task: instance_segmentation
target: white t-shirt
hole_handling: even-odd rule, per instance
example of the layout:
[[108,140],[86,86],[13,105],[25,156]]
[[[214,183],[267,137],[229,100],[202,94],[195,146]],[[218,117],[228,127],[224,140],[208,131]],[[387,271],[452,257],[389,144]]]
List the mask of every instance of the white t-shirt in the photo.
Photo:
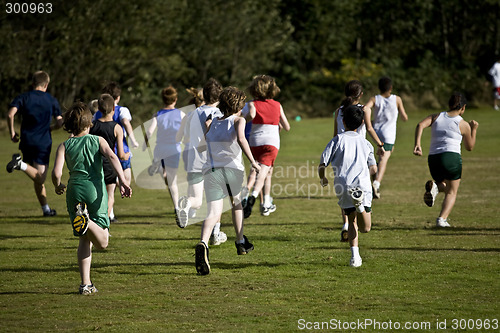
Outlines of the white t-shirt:
[[346,131],[335,136],[328,144],[322,154],[320,162],[326,166],[331,164],[335,174],[334,183],[335,192],[339,200],[338,203],[342,209],[355,207],[347,190],[350,188],[359,186],[363,190],[364,194],[363,206],[371,207],[372,197],[372,190],[368,165],[368,160],[370,153],[373,154],[373,147],[363,136],[356,132],[352,131]]
[[492,76],[492,82],[494,87],[496,88],[500,87],[500,62],[495,62],[495,63],[491,68],[488,73]]
[[398,113],[397,103],[397,99],[396,95],[391,95],[386,98],[380,95],[376,95],[375,98],[373,127],[376,133],[380,140],[384,143],[391,144],[395,144]]

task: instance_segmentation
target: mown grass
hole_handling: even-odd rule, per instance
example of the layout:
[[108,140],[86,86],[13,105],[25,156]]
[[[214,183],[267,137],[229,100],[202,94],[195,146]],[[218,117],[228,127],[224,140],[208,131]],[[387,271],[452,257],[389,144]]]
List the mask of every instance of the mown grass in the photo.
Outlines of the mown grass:
[[[47,182],[50,203],[60,214],[55,218],[42,218],[30,181],[20,172],[0,172],[2,187],[0,214],[0,331],[104,331],[127,332],[135,331],[202,332],[287,332],[299,330],[299,319],[309,322],[376,320],[382,322],[430,322],[436,332],[436,321],[447,319],[447,331],[452,331],[451,319],[500,319],[499,310],[500,194],[499,188],[500,138],[498,128],[500,113],[487,109],[467,110],[465,118],[479,120],[478,141],[474,152],[463,152],[464,170],[456,205],[449,219],[452,228],[441,230],[433,228],[440,206],[429,208],[422,203],[423,185],[429,177],[426,159],[412,156],[414,126],[429,112],[411,113],[409,122],[399,124],[397,144],[382,186],[382,198],[373,203],[373,230],[359,237],[363,266],[356,270],[348,266],[350,252],[347,245],[339,242],[340,212],[335,199],[319,188],[315,169],[322,151],[333,131],[332,119],[316,119],[293,122],[291,132],[282,134],[282,147],[277,161],[274,196],[278,209],[269,218],[255,214],[246,221],[245,233],[255,245],[255,251],[245,256],[236,256],[229,213],[222,215],[223,229],[229,236],[228,243],[210,249],[212,272],[209,276],[197,276],[194,266],[194,248],[200,233],[199,223],[182,230],[175,225],[170,198],[166,191],[134,188],[133,199],[118,200],[114,208],[120,221],[112,226],[110,244],[107,250],[93,252],[92,279],[100,291],[96,296],[84,297],[77,294],[79,278],[76,256],[77,241],[72,235],[64,199],[55,195],[51,183]],[[1,133],[0,159],[6,163],[17,147],[8,140],[6,133]],[[59,130],[54,136],[55,145],[64,140],[66,134]],[[355,332],[382,331],[372,327],[343,330]],[[430,132],[424,134],[424,148],[427,152]]]

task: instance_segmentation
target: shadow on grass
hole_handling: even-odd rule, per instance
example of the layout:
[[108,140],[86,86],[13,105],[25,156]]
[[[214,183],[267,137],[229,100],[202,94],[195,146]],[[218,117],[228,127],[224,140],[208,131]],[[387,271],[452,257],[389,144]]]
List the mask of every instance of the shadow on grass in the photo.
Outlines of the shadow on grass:
[[0,240],[14,239],[31,238],[46,238],[46,236],[40,235],[2,235],[4,234],[0,235]]
[[425,247],[375,247],[371,246],[370,248],[371,250],[392,251],[405,251],[428,252],[451,251],[464,252],[500,252],[500,248],[447,248]]
[[69,223],[68,216],[62,216],[49,218],[41,216],[42,217],[33,217],[17,216],[19,217],[14,216],[10,216],[9,219],[14,219],[9,223],[21,223],[36,224],[40,225],[41,224],[45,225],[56,224],[65,224]]
[[0,295],[16,295],[31,294],[35,294],[35,295],[39,294],[43,294],[62,295],[79,295],[79,293],[77,292],[50,292],[45,290],[42,290],[38,291],[14,291],[0,292]]

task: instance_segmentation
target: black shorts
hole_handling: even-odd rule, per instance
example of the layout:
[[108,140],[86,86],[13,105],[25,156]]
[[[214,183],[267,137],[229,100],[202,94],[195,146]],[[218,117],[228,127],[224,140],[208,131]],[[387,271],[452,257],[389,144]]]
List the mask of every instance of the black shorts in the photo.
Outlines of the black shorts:
[[20,150],[22,151],[23,159],[24,162],[30,165],[36,163],[40,165],[49,165],[50,159],[51,149],[51,145],[46,147],[38,146],[20,146]]

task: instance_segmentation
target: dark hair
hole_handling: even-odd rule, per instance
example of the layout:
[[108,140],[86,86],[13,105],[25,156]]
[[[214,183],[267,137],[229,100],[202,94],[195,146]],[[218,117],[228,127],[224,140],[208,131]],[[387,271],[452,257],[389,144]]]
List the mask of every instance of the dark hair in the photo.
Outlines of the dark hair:
[[392,88],[392,80],[388,77],[383,77],[379,79],[378,83],[378,87],[381,93],[384,93],[388,91]]
[[221,84],[215,79],[214,78],[210,78],[205,84],[203,88],[203,98],[206,104],[213,104],[219,101],[219,97],[223,88]]
[[203,96],[203,89],[201,88],[196,88],[190,87],[192,88],[187,88],[186,90],[192,97],[189,103],[195,105],[195,107],[199,107],[199,106],[203,105],[204,101]]
[[241,110],[245,104],[246,96],[244,92],[235,87],[230,86],[223,89],[222,93],[220,94],[218,107],[225,116],[234,114]]
[[114,111],[114,101],[113,97],[109,94],[101,94],[101,95],[98,100],[98,110],[105,116]]
[[43,71],[38,71],[34,73],[32,79],[32,85],[34,89],[38,87],[44,86],[44,85],[49,83],[50,81],[50,79],[49,74]]
[[170,105],[174,103],[177,99],[178,97],[177,90],[171,85],[167,87],[163,89],[162,88],[161,96],[162,94],[162,99],[165,105]]
[[346,130],[354,130],[358,128],[363,123],[364,115],[364,109],[363,111],[364,106],[352,105],[350,105],[343,110],[343,120],[345,124]]
[[450,98],[448,104],[450,112],[451,111],[459,110],[467,103],[466,99],[463,94],[459,93],[460,92],[455,92]]
[[354,101],[360,98],[363,88],[361,82],[357,80],[351,80],[346,84],[345,89],[345,94],[346,98],[342,101],[341,105],[344,109],[345,108],[353,104]]
[[84,131],[87,127],[92,126],[92,115],[90,110],[86,104],[80,101],[75,103],[63,114],[63,128],[68,132],[77,135]]
[[113,81],[111,81],[104,86],[102,90],[102,93],[106,93],[112,96],[114,99],[115,100],[119,97],[121,96],[121,88],[119,84]]
[[274,78],[268,75],[256,75],[253,79],[248,89],[250,93],[255,99],[259,100],[270,99],[274,98],[278,93],[279,95],[280,90],[276,83]]

